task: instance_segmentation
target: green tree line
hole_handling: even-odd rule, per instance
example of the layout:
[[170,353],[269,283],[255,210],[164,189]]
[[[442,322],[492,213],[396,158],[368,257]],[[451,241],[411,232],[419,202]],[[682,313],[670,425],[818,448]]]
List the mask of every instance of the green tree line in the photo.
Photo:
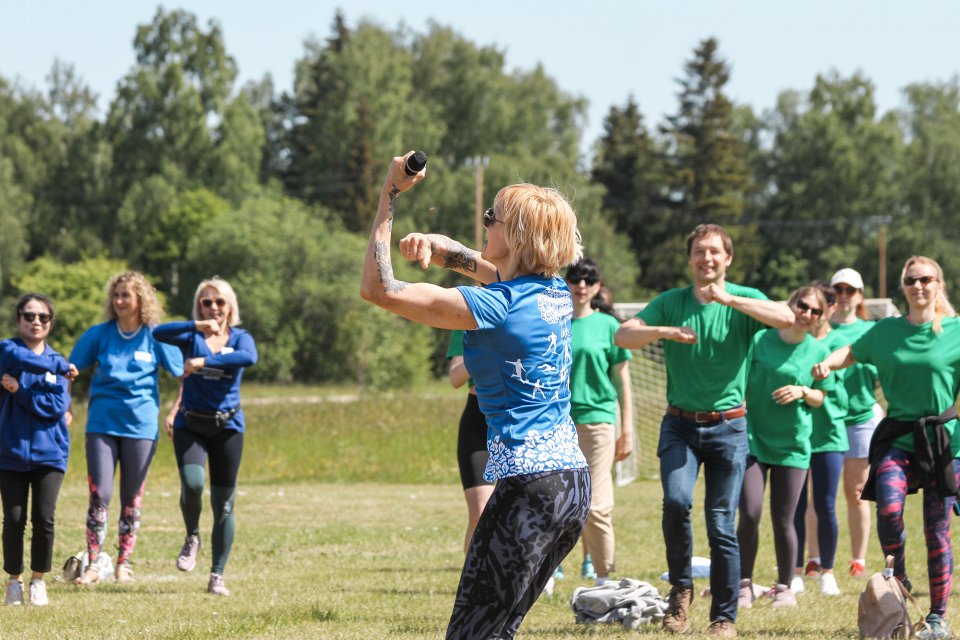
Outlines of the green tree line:
[[[216,20],[204,25],[190,11],[161,9],[134,34],[135,64],[118,84],[101,115],[95,96],[68,62],[56,61],[42,89],[19,86],[0,76],[0,290],[5,307],[24,290],[44,290],[59,304],[54,346],[67,351],[84,328],[100,320],[104,282],[122,268],[150,274],[173,316],[188,316],[195,283],[214,274],[230,279],[239,293],[245,325],[258,339],[262,360],[250,375],[268,381],[354,381],[376,387],[405,386],[441,369],[446,336],[380,312],[360,301],[357,292],[366,238],[388,159],[413,147],[429,154],[429,179],[400,200],[396,235],[413,230],[437,231],[474,246],[477,181],[487,204],[500,186],[522,180],[557,186],[575,201],[587,253],[598,262],[618,300],[639,299],[688,280],[683,237],[698,222],[717,222],[729,228],[737,242],[733,278],[782,297],[797,285],[847,265],[861,270],[873,296],[880,290],[877,251],[881,234],[889,239],[886,287],[895,294],[902,260],[917,252],[940,259],[953,285],[960,281],[960,259],[953,250],[955,212],[960,211],[960,87],[957,80],[906,86],[903,109],[878,114],[870,79],[827,72],[813,80],[813,89],[784,91],[773,107],[761,113],[732,102],[724,92],[733,70],[712,37],[697,44],[679,74],[676,111],[660,123],[647,123],[633,96],[610,108],[588,159],[580,155],[588,99],[566,92],[542,67],[508,70],[503,50],[471,42],[448,27],[432,22],[423,33],[362,20],[353,26],[337,11],[325,40],[306,40],[292,87],[278,91],[269,78],[237,86],[238,69]],[[397,277],[461,285],[453,274],[403,264]]]

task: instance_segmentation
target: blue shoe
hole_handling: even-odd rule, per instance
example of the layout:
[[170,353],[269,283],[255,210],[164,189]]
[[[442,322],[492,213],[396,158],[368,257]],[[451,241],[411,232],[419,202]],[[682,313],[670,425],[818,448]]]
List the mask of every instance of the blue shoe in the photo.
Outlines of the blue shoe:
[[917,632],[917,638],[921,640],[936,639],[951,639],[954,637],[948,625],[946,620],[939,615],[930,613],[926,617],[927,627]]
[[588,554],[583,561],[581,568],[581,575],[584,579],[591,580],[595,580],[597,577],[590,555]]
[[554,572],[552,577],[556,580],[565,579],[565,574],[563,570],[562,565],[559,565]]

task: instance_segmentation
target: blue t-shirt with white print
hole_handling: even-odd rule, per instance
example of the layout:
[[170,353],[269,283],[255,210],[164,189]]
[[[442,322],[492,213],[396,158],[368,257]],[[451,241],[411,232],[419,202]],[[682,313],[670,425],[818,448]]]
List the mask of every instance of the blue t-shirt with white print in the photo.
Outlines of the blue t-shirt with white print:
[[154,338],[150,327],[144,325],[132,336],[124,336],[120,331],[115,319],[89,328],[78,340],[70,356],[70,361],[81,370],[97,365],[91,381],[86,432],[138,439],[156,440],[158,436],[159,402],[159,368],[166,369],[174,378],[183,375],[183,358],[179,349],[171,345],[161,343]]
[[571,323],[573,306],[568,288],[561,278],[527,275],[509,281],[493,283],[485,287],[458,287],[478,324],[478,329],[466,332],[464,339],[464,362],[474,380],[479,403],[488,423],[487,444],[490,456],[484,476],[489,482],[505,477],[550,471],[585,468],[587,464],[579,448],[575,429],[570,414]]

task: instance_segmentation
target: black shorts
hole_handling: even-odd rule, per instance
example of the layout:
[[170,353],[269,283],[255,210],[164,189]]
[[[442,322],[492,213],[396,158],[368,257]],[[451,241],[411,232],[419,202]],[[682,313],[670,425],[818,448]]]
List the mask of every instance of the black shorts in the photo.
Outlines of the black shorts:
[[459,425],[457,448],[458,462],[462,486],[464,490],[478,486],[491,485],[488,481],[484,480],[483,475],[489,456],[487,448],[487,424],[484,416],[480,409],[477,395],[470,393],[467,397],[467,402],[461,417]]

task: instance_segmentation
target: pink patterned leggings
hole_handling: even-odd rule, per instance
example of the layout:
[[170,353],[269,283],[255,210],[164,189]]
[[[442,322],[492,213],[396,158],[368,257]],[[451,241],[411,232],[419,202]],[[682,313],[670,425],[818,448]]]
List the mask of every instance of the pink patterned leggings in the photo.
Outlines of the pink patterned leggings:
[[117,564],[126,563],[132,554],[137,540],[145,481],[148,469],[157,448],[157,441],[122,437],[88,432],[86,436],[86,453],[88,473],[89,499],[86,533],[88,554],[91,562],[97,558],[106,537],[107,530],[108,508],[112,497],[114,476],[118,463],[120,468],[120,492],[121,510],[118,527],[119,546]]

